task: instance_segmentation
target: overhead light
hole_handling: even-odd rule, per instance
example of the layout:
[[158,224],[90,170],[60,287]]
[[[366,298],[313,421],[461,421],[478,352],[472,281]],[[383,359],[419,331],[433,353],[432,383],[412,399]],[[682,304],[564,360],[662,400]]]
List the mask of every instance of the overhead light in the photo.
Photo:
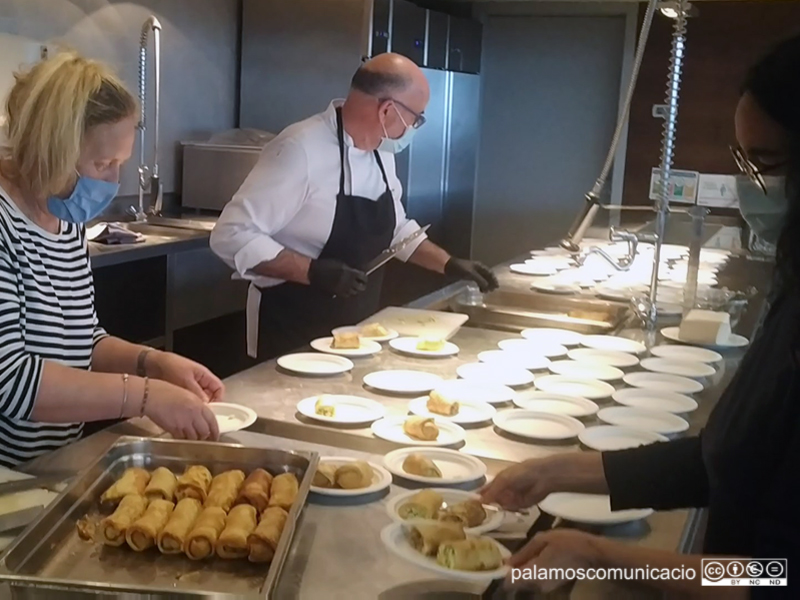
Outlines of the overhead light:
[[[673,0],[665,0],[659,3],[660,12],[667,18],[676,19],[681,9],[681,2]],[[694,5],[689,2],[684,2],[683,5],[684,15],[688,18],[694,17],[698,15],[698,11]]]

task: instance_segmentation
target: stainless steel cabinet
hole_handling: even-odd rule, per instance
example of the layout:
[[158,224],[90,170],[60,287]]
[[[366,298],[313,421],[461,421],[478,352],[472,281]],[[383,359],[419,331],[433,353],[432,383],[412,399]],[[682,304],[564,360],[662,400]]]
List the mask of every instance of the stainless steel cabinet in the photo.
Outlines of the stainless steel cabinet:
[[480,73],[482,41],[482,26],[480,22],[469,19],[450,16],[448,52],[448,70],[466,73]]
[[449,22],[449,16],[443,13],[432,11],[428,11],[428,23],[427,56],[425,66],[434,69],[447,69],[447,64]]
[[424,66],[427,23],[427,11],[406,0],[394,0],[393,5],[391,36],[391,50],[412,59],[418,66]]

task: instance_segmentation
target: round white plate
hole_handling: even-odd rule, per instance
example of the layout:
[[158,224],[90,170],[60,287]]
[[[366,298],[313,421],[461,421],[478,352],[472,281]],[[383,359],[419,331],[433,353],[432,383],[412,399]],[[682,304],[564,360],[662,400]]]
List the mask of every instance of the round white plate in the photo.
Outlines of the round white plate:
[[579,285],[571,284],[547,282],[536,282],[530,288],[543,293],[562,295],[571,295],[580,293],[581,289]]
[[218,402],[213,402],[208,404],[209,409],[215,414],[217,421],[220,434],[230,433],[244,429],[252,425],[258,419],[255,411],[248,407],[232,403]]
[[508,386],[498,384],[477,382],[471,380],[462,379],[440,382],[434,389],[448,397],[467,402],[485,402],[491,404],[500,404],[513,401],[516,396],[516,392]]
[[585,347],[598,350],[608,350],[634,354],[640,354],[645,352],[646,348],[643,344],[627,338],[604,335],[592,335],[583,337],[581,344]]
[[[415,565],[433,572],[443,577],[456,580],[475,582],[484,582],[492,580],[505,578],[510,571],[510,567],[504,565],[494,571],[462,571],[446,568],[438,565],[435,557],[429,557],[420,553],[411,546],[408,540],[406,529],[411,526],[406,523],[392,523],[384,528],[381,532],[381,539],[387,549],[400,558]],[[511,553],[503,546],[495,541],[498,546],[500,553],[504,560],[510,557]]]
[[687,430],[689,426],[687,421],[671,413],[621,406],[615,406],[601,409],[597,414],[599,420],[612,425],[653,432],[665,435],[673,435]]
[[[412,481],[430,484],[443,485],[456,485],[479,480],[486,475],[487,469],[485,464],[478,458],[458,451],[442,448],[403,448],[387,453],[384,458],[384,465],[393,475]],[[403,464],[407,456],[414,453],[421,454],[432,461],[438,467],[442,474],[442,478],[431,478],[408,473],[403,470]]]
[[500,341],[497,346],[501,349],[508,352],[519,353],[535,356],[540,356],[548,358],[555,358],[563,356],[567,354],[567,348],[560,344],[548,343],[542,343],[525,339],[513,338]]
[[567,346],[575,346],[579,345],[583,335],[570,330],[554,328],[529,328],[521,332],[522,337],[531,341],[554,345]]
[[306,417],[326,423],[345,424],[368,423],[383,418],[386,412],[384,406],[374,400],[348,395],[324,395],[330,400],[336,404],[334,417],[321,416],[315,412],[315,405],[319,396],[310,397],[300,401],[297,406],[297,410]]
[[665,339],[676,342],[711,349],[723,349],[742,348],[748,346],[750,342],[746,337],[736,334],[731,334],[727,342],[719,344],[697,344],[684,341],[680,336],[680,327],[669,327],[661,330],[661,333]]
[[354,368],[354,363],[350,360],[344,357],[333,355],[314,352],[312,353],[301,353],[286,355],[278,358],[277,363],[280,367],[288,371],[300,374],[313,375],[332,375],[341,374],[349,371]]
[[[389,487],[392,482],[392,474],[382,466],[372,462],[368,462],[373,471],[372,485],[364,488],[352,489],[322,488],[311,485],[309,490],[321,495],[343,497],[353,497],[371,494],[381,491]],[[355,462],[359,460],[351,457],[325,457],[320,459],[320,464],[332,464],[338,467],[347,463]]]
[[641,360],[641,367],[649,371],[692,378],[700,378],[713,376],[716,372],[715,368],[705,363],[654,357]]
[[591,362],[608,365],[618,368],[628,368],[633,367],[639,364],[639,359],[634,355],[622,352],[610,350],[599,350],[588,348],[578,348],[569,351],[567,356],[572,360],[586,362]]
[[[482,524],[473,528],[465,528],[465,534],[476,536],[498,529],[502,525],[504,517],[504,510],[486,506],[487,517]],[[480,500],[480,496],[476,493],[445,488],[429,488],[439,493],[443,498],[444,505],[451,505],[470,500]],[[398,515],[398,508],[409,499],[417,494],[420,490],[413,490],[395,496],[387,501],[386,507],[387,515],[394,521],[400,523],[407,522]]]
[[409,405],[409,411],[418,416],[447,420],[459,424],[473,424],[486,422],[491,420],[497,411],[492,405],[485,402],[473,402],[462,400],[458,400],[460,406],[459,411],[455,416],[446,416],[431,412],[427,409],[428,395],[411,401]]
[[559,360],[551,363],[548,368],[554,374],[577,378],[582,378],[595,379],[603,381],[612,381],[622,379],[624,372],[617,368],[607,365],[587,361]]
[[587,399],[578,397],[542,392],[535,392],[526,394],[524,398],[518,398],[514,400],[514,404],[520,408],[537,412],[541,412],[564,415],[577,418],[589,416],[595,414],[599,408],[597,404]]
[[670,392],[651,389],[632,388],[616,391],[612,397],[618,403],[630,407],[667,412],[675,414],[681,414],[694,411],[698,406],[697,401],[686,395]]
[[400,336],[399,333],[395,330],[387,328],[387,335],[380,337],[375,337],[365,336],[361,334],[362,328],[361,326],[350,326],[348,327],[341,327],[333,330],[332,334],[347,333],[359,333],[363,339],[378,342],[387,342]]
[[668,441],[667,437],[657,433],[609,425],[601,425],[599,426],[589,427],[579,434],[579,440],[587,447],[600,451],[610,451],[627,449],[662,441]]
[[653,513],[653,509],[639,509],[616,511],[612,511],[610,505],[610,497],[607,495],[561,492],[551,494],[539,503],[539,508],[546,513],[572,522],[596,525],[609,525],[625,523],[646,518]]
[[592,400],[604,399],[610,397],[614,391],[614,387],[607,383],[599,380],[569,377],[557,375],[551,375],[537,378],[535,384],[538,389],[545,392],[570,396],[575,396]]
[[530,385],[534,382],[534,377],[528,370],[520,368],[509,367],[483,363],[469,363],[459,366],[457,369],[458,376],[466,380],[484,383],[492,383],[512,387],[520,387]]
[[624,376],[623,381],[627,384],[633,387],[666,391],[682,394],[692,394],[700,392],[704,389],[703,384],[693,379],[677,376],[658,373],[646,372],[640,373],[632,373]]
[[363,381],[367,386],[380,391],[399,394],[417,394],[428,393],[442,383],[443,379],[437,375],[418,371],[406,370],[385,370],[370,373],[364,377]]
[[414,439],[404,433],[403,425],[408,417],[386,417],[372,424],[371,429],[374,435],[386,440],[406,445],[425,446],[449,446],[459,444],[465,440],[465,430],[452,422],[436,419],[436,423],[439,428],[439,435],[436,441],[425,441]]
[[651,348],[651,354],[658,357],[667,359],[689,361],[711,364],[722,361],[723,357],[718,353],[712,350],[692,346],[678,345],[662,345]]
[[362,357],[374,355],[381,351],[381,346],[378,342],[362,338],[359,349],[338,349],[332,347],[333,337],[326,337],[313,340],[310,344],[312,348],[320,352],[343,356],[354,357]]
[[532,410],[514,409],[498,412],[492,421],[499,428],[514,435],[539,440],[562,440],[574,438],[584,429],[584,424],[574,418],[561,414],[538,412]]
[[540,265],[524,263],[510,265],[510,270],[515,273],[520,274],[536,276],[551,276],[557,274],[557,269],[551,265]]
[[458,346],[448,341],[441,350],[434,351],[420,350],[416,348],[421,339],[417,338],[405,337],[403,338],[397,338],[390,341],[389,345],[394,349],[405,354],[423,357],[447,357],[456,355],[459,351]]
[[492,350],[479,353],[478,356],[479,361],[489,364],[504,366],[516,367],[534,371],[546,369],[550,362],[549,358],[542,356],[537,356],[520,352],[497,350]]

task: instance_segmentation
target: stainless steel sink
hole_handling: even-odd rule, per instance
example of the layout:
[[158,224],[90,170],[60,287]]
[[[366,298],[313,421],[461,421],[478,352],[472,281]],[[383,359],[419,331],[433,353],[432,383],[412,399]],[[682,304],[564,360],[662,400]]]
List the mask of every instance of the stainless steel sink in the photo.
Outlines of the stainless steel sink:
[[167,226],[155,225],[148,222],[128,222],[121,224],[127,229],[134,232],[140,233],[148,237],[175,238],[181,237],[181,233],[174,228],[171,228]]
[[170,218],[166,217],[149,216],[146,223],[153,225],[181,229],[187,229],[197,231],[211,232],[216,222],[212,219],[205,220],[201,219]]

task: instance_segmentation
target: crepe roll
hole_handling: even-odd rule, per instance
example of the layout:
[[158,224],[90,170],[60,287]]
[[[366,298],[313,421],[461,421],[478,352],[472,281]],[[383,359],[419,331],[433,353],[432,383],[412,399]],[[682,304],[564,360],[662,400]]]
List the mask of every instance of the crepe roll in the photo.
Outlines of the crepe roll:
[[456,401],[448,398],[444,395],[434,390],[430,394],[426,406],[429,412],[446,416],[454,416],[458,414],[460,409],[460,404]]
[[185,541],[184,551],[188,558],[195,560],[202,560],[213,555],[216,543],[226,524],[226,514],[224,510],[218,507],[203,508]]
[[362,327],[360,331],[361,335],[367,338],[381,338],[385,337],[389,335],[389,331],[386,327],[379,323],[368,323]]
[[177,484],[177,479],[172,471],[164,467],[160,467],[153,472],[149,482],[145,490],[145,495],[149,500],[160,499],[171,501],[174,499],[175,491]]
[[440,470],[432,460],[419,453],[412,453],[407,456],[404,461],[402,467],[405,472],[411,474],[423,477],[436,478],[441,478],[442,474]]
[[374,474],[372,468],[367,462],[361,461],[354,461],[356,462],[347,463],[337,468],[335,475],[335,480],[338,487],[344,489],[359,489],[371,486]]
[[105,503],[110,503],[117,504],[125,497],[129,495],[143,495],[150,479],[150,475],[147,470],[135,467],[126,469],[120,479],[119,479],[102,494],[101,501]]
[[209,487],[212,481],[212,476],[210,472],[206,467],[199,465],[195,465],[187,468],[184,472],[178,479],[175,494],[175,499],[179,501],[185,498],[193,498],[201,502],[205,502]]
[[202,506],[200,502],[193,498],[185,498],[178,502],[169,520],[164,528],[159,534],[157,539],[158,547],[161,553],[166,554],[178,554],[183,552],[186,539],[202,510]]
[[138,519],[127,529],[126,536],[126,540],[130,548],[138,552],[142,552],[156,545],[159,533],[163,530],[169,520],[174,508],[174,502],[161,499],[156,499],[149,503],[147,508],[142,516]]
[[497,569],[503,565],[503,559],[496,542],[490,538],[483,537],[479,538],[470,538],[463,540],[445,542],[440,545],[437,554],[437,563],[442,566],[453,570],[470,571],[484,571]]
[[450,521],[462,523],[464,527],[469,528],[477,527],[483,524],[486,519],[487,514],[482,504],[479,500],[471,499],[450,506],[445,510],[440,512],[439,519],[443,521]]
[[217,556],[224,559],[238,559],[247,557],[249,552],[248,543],[249,536],[255,531],[257,524],[257,512],[253,506],[245,504],[233,507],[227,517],[224,529],[220,535],[215,546]]
[[278,506],[289,511],[297,496],[299,488],[299,483],[296,476],[291,473],[284,473],[275,477],[272,483],[271,496],[269,500],[269,506]]
[[425,523],[417,523],[408,531],[408,538],[411,545],[419,552],[427,556],[436,556],[438,550],[441,544],[445,542],[461,540],[466,539],[466,535],[461,525],[457,523],[439,522],[432,521]]
[[128,528],[138,519],[143,515],[147,507],[147,500],[144,496],[138,495],[128,495],[122,499],[112,514],[104,518],[100,522],[100,538],[103,544],[116,547],[123,545],[126,540],[126,533]]
[[258,525],[255,530],[248,538],[249,561],[257,563],[268,562],[272,560],[279,542],[289,514],[282,507],[269,507],[265,510]]
[[336,485],[336,476],[337,468],[335,465],[322,463],[318,465],[318,466],[312,481],[313,486],[321,488],[334,488]]
[[268,505],[273,478],[270,473],[262,469],[256,469],[248,475],[243,484],[236,499],[235,504],[249,504],[255,508],[259,514],[266,509]]
[[214,477],[208,491],[207,497],[204,503],[204,507],[219,507],[228,512],[233,505],[237,497],[245,479],[245,475],[243,471],[239,470],[229,470]]
[[398,511],[399,516],[404,520],[413,519],[436,519],[439,511],[443,503],[443,497],[437,492],[433,490],[422,490],[411,497],[405,502],[399,506]]
[[403,425],[403,429],[406,434],[412,438],[424,441],[435,441],[438,437],[439,433],[439,429],[433,418],[427,418],[416,416],[407,418]]

